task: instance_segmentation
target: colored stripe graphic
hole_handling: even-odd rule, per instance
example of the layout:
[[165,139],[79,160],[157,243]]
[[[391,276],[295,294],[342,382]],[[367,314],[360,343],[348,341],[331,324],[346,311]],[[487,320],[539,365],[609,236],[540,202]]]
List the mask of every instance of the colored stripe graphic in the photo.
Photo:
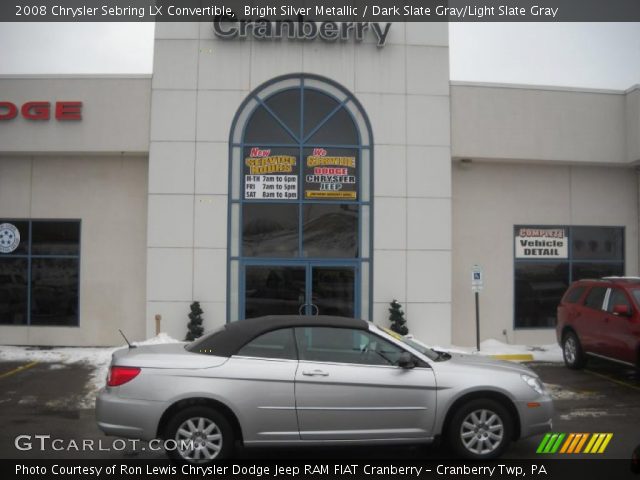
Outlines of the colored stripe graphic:
[[563,433],[547,433],[543,438],[538,447],[535,453],[542,454],[577,454],[581,453],[590,454],[602,454],[606,449],[613,436],[613,433],[571,433],[567,434]]

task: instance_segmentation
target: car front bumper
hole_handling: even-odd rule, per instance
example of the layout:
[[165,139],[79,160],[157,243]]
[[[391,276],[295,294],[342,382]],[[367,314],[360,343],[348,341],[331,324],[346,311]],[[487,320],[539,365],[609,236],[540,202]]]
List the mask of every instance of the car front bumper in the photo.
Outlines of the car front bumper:
[[533,401],[522,401],[516,403],[520,417],[520,438],[524,438],[548,432],[552,429],[552,422],[554,411],[553,402],[550,396],[546,395]]

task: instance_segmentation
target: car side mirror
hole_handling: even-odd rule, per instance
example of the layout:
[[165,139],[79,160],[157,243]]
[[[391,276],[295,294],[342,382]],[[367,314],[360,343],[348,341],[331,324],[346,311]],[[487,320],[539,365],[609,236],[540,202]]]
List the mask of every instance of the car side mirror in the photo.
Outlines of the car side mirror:
[[400,356],[397,363],[398,366],[404,369],[413,369],[416,365],[410,353],[408,352],[403,352]]
[[621,304],[617,304],[619,305],[614,305],[613,310],[613,314],[621,316],[630,317],[631,315],[631,310],[629,306],[630,305]]

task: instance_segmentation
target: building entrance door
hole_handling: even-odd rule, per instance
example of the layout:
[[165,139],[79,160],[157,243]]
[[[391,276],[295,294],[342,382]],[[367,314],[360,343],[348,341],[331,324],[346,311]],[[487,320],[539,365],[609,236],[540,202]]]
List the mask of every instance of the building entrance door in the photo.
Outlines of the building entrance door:
[[360,313],[356,300],[357,265],[344,264],[321,264],[308,262],[286,264],[288,265],[250,264],[245,266],[243,283],[244,289],[244,310],[244,318],[253,318],[266,315],[306,314],[311,315],[319,314],[352,317],[357,317]]

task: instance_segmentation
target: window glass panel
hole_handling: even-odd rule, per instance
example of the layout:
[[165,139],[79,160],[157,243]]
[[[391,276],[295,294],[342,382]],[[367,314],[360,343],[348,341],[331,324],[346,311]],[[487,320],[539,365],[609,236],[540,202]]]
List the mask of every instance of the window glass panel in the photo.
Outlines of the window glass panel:
[[255,111],[247,123],[245,131],[244,143],[276,143],[290,144],[295,142],[295,138],[290,135],[280,124],[263,106],[259,106]]
[[369,134],[366,121],[362,114],[361,110],[357,107],[353,100],[350,100],[346,105],[348,109],[351,113],[357,125],[360,136],[360,144],[363,146],[370,146],[370,141]]
[[13,258],[0,256],[0,324],[7,325],[27,325],[27,293],[28,289],[27,278],[28,260],[25,258]]
[[298,196],[298,175],[299,169],[298,162],[299,148],[273,148],[249,147],[244,150],[244,199],[249,200],[296,200]]
[[624,292],[620,289],[614,288],[611,293],[608,306],[607,311],[611,313],[616,305],[624,305],[630,308],[631,305],[627,297]]
[[361,247],[360,256],[363,258],[370,258],[370,241],[371,243],[370,234],[370,209],[369,205],[362,205],[360,210],[361,214],[361,219],[360,242]]
[[266,104],[272,111],[296,136],[300,135],[300,89],[296,88],[280,92],[268,98],[265,102]]
[[369,278],[369,262],[362,262],[360,265],[360,289],[361,293],[360,300],[360,318],[365,319],[370,319],[369,304],[370,285]]
[[551,327],[555,325],[557,305],[565,292],[569,283],[568,263],[516,263],[515,274],[515,327],[522,328]]
[[298,255],[299,244],[298,225],[298,204],[254,204],[244,203],[242,217],[243,230],[242,255],[249,257],[293,257]]
[[249,342],[238,351],[236,355],[241,356],[282,359],[296,359],[293,331],[292,329],[281,329],[264,334]]
[[32,222],[32,255],[79,255],[80,229],[80,223],[69,221],[65,222],[39,221]]
[[360,170],[360,176],[359,180],[361,195],[361,201],[366,202],[370,201],[371,165],[371,157],[369,149],[361,149]]
[[303,205],[303,254],[307,257],[342,258],[356,258],[358,254],[357,234],[358,230],[358,206],[347,204],[323,204],[315,203]]
[[603,306],[603,303],[607,288],[603,287],[593,287],[589,292],[585,300],[585,306],[597,310],[601,310]]
[[358,136],[356,127],[349,113],[345,108],[341,108],[315,133],[309,138],[308,143],[314,145],[358,145]]
[[314,327],[296,328],[296,339],[301,360],[324,362],[373,365],[395,365],[403,351],[401,348],[377,336],[365,331],[338,328]]
[[301,306],[305,303],[305,267],[257,266],[247,266],[245,274],[245,318],[253,318],[266,315],[275,315],[298,314]]
[[623,246],[624,229],[617,227],[571,227],[572,243],[572,259],[603,260],[623,260],[624,257]]
[[312,303],[318,307],[318,314],[323,315],[330,315],[348,317],[354,317],[355,285],[355,273],[353,267],[314,267],[312,273]]
[[235,321],[239,319],[239,286],[240,268],[238,260],[231,260],[229,267],[229,296],[230,300],[229,311],[229,321]]
[[78,281],[79,263],[78,259],[44,258],[33,258],[32,263],[31,317],[31,325],[78,325]]
[[252,97],[247,103],[240,114],[238,118],[236,123],[237,127],[233,133],[233,142],[237,144],[242,140],[243,127],[245,126],[247,118],[251,115],[251,113],[257,105],[259,103]]
[[17,221],[0,219],[0,257],[14,255],[24,255],[28,254],[29,240],[29,229],[28,222],[24,221]]
[[573,288],[565,297],[564,300],[565,302],[573,304],[578,302],[582,296],[586,288],[586,287],[581,286]]
[[572,280],[575,281],[583,279],[596,279],[608,276],[620,276],[624,275],[624,264],[620,263],[585,263],[581,262],[572,264]]
[[309,89],[304,89],[304,137],[308,136],[339,104],[335,99],[323,93]]
[[304,179],[305,199],[312,200],[335,200],[348,201],[357,199],[357,188],[358,176],[357,172],[358,154],[357,149],[335,149],[318,147],[304,150]]

